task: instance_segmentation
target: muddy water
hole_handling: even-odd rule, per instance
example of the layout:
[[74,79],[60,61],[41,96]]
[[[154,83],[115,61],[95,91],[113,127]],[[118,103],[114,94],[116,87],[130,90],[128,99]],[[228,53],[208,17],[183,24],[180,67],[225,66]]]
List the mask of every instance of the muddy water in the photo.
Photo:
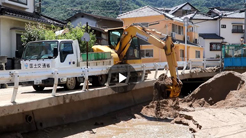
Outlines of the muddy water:
[[137,137],[142,138],[168,138],[189,138],[193,137],[188,128],[181,125],[171,124],[169,120],[157,120],[154,118],[150,118],[143,115],[140,112],[142,108],[145,104],[144,105],[140,105],[119,111],[112,113],[99,117],[84,121],[69,124],[50,128],[45,128],[47,129],[26,133],[21,135],[25,138],[58,138],[62,137],[75,138],[133,138]]

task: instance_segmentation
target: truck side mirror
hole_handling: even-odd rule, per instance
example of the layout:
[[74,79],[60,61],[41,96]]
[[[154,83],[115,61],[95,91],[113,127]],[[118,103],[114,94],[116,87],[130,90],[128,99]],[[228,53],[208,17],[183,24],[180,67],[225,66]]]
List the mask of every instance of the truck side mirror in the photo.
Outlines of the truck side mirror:
[[58,48],[55,47],[53,50],[53,57],[55,57],[55,59],[58,55]]

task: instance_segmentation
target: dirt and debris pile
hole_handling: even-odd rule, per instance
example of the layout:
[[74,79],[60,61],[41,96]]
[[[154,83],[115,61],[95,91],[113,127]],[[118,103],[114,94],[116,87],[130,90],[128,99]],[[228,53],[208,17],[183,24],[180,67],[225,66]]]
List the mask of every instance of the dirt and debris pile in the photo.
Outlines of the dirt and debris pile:
[[153,101],[143,108],[141,112],[145,115],[151,117],[156,117],[161,119],[168,118],[174,118],[178,116],[178,112],[180,109],[179,104],[179,100],[178,98],[168,99],[169,92],[167,92],[167,88],[172,85],[172,81],[171,78],[167,77],[167,75],[165,74],[161,74],[158,78],[156,82],[154,84],[153,97]]
[[225,108],[240,106],[246,106],[246,87],[245,83],[246,79],[246,73],[241,74],[236,72],[230,71],[226,71],[216,75],[212,78],[202,84],[189,95],[184,98],[168,99],[168,94],[165,90],[165,85],[170,85],[172,82],[170,78],[163,74],[159,77],[157,81],[154,85],[154,93],[153,101],[143,108],[141,112],[143,114],[150,117],[155,117],[160,119],[169,118],[174,118],[173,123],[183,124],[189,126],[191,131],[195,132],[202,128],[200,124],[194,120],[192,116],[187,115],[179,111],[194,111],[198,107],[205,107],[222,108],[227,107]]
[[210,79],[206,82],[201,85],[196,89],[189,95],[182,100],[182,103],[186,103],[191,107],[199,107],[218,106],[218,107],[225,106],[231,106],[236,104],[240,104],[237,102],[242,100],[239,100],[242,98],[242,94],[246,92],[244,91],[245,85],[245,75],[235,72],[231,71],[227,71],[216,75],[212,78]]
[[164,99],[150,102],[149,105],[145,106],[142,110],[141,113],[145,115],[146,116],[151,117],[155,117],[161,119],[171,119],[176,118],[179,114],[179,112],[181,109],[179,105],[179,99],[177,98],[173,98],[175,99]]

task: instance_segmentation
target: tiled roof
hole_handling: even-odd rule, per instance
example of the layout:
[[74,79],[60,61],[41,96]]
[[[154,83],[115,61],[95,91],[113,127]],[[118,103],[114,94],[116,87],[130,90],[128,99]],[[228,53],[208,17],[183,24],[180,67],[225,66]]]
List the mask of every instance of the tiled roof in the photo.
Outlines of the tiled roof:
[[179,21],[179,22],[183,22],[183,20],[181,18],[177,17],[165,12],[161,11],[156,8],[154,8],[150,6],[145,6],[143,7],[142,7],[138,9],[127,12],[119,15],[117,18],[127,18],[142,17],[148,16],[163,15],[168,18],[172,20]]
[[43,23],[52,24],[58,26],[63,26],[67,23],[66,22],[60,21],[44,15],[36,13],[37,12],[32,13],[19,10],[7,7],[0,5],[0,16],[8,16],[16,18],[20,18],[21,19],[34,21]]
[[198,9],[197,9],[192,5],[188,2],[181,4],[172,8],[171,9],[169,12],[169,14],[173,14],[177,11],[183,7],[188,4],[189,5],[198,11]]
[[214,33],[201,33],[198,35],[204,39],[224,39],[224,38]]
[[154,8],[150,6],[145,6],[143,7],[142,7],[138,9],[133,10],[119,15],[118,16],[117,18],[127,18],[142,17],[149,16],[162,15],[162,12],[157,9]]
[[194,17],[193,15],[195,14],[191,14],[183,16],[182,19],[185,17],[190,17],[188,18],[193,17],[192,20],[213,20],[216,18],[213,18],[204,14],[198,13],[197,14],[196,13]]
[[240,19],[244,19],[245,17],[245,13],[244,12],[240,13],[227,12],[226,14],[225,12],[223,18],[231,18]]
[[244,19],[245,15],[245,13],[243,12],[240,13],[240,10],[236,10],[232,11],[232,9],[230,10],[224,10],[221,8],[216,9],[218,8],[211,8],[208,13],[210,14],[213,13],[216,18],[218,18],[220,13],[221,15],[221,17],[224,18],[240,19]]
[[71,21],[71,20],[76,18],[79,17],[83,16],[84,15],[90,16],[95,18],[98,19],[111,20],[109,21],[123,22],[121,20],[113,18],[102,16],[91,14],[86,13],[82,12],[80,12],[67,19],[67,21]]

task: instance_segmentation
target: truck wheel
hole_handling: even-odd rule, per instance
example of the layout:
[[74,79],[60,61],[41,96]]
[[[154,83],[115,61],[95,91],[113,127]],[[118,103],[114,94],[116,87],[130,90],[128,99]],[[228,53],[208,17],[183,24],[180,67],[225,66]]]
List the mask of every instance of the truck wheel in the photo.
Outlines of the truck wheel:
[[107,80],[107,76],[105,75],[101,75],[99,76],[93,76],[92,81],[92,85],[95,86],[104,86]]
[[45,87],[43,86],[37,85],[33,85],[33,88],[37,91],[43,91]]
[[65,89],[68,90],[72,90],[76,88],[77,84],[76,78],[67,78],[67,81],[65,85],[64,86]]

